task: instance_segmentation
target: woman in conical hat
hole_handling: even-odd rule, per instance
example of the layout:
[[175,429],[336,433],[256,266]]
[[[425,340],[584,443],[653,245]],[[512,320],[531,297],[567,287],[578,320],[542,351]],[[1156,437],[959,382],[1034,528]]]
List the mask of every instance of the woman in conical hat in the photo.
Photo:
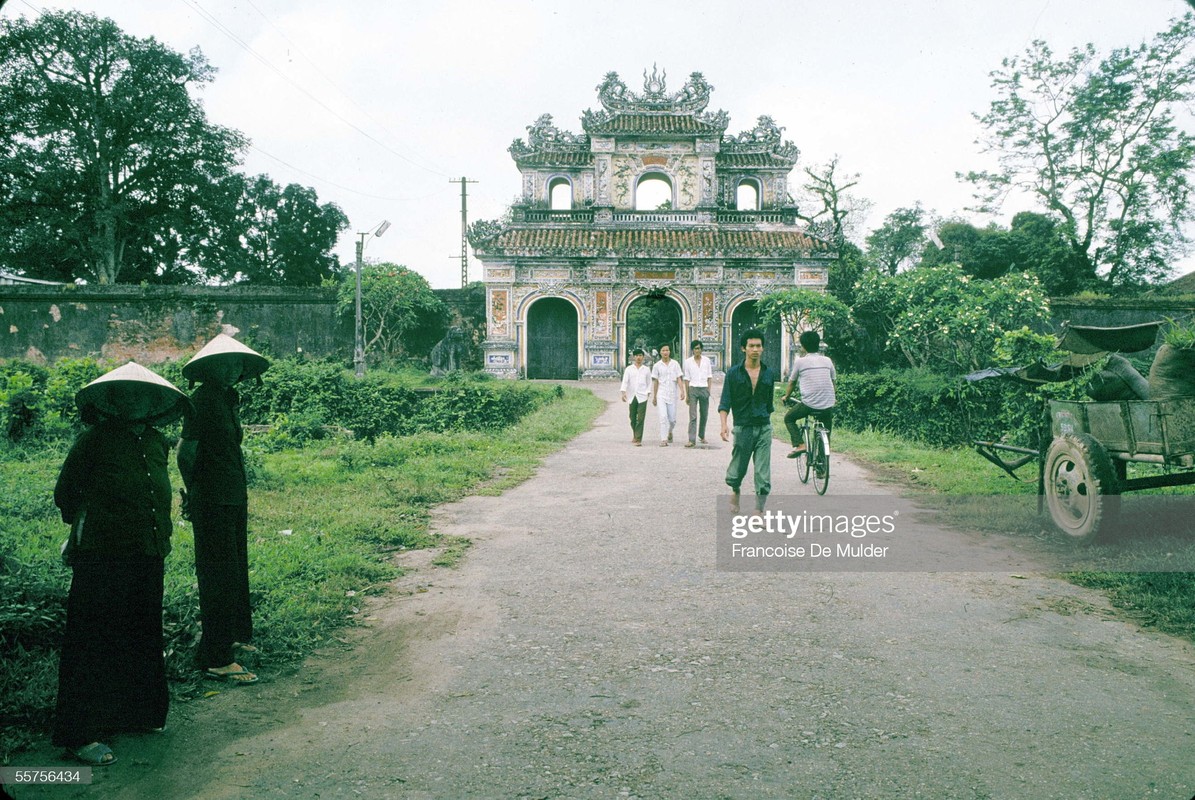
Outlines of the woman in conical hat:
[[247,548],[247,479],[241,447],[242,431],[238,415],[239,396],[234,386],[239,381],[256,378],[269,366],[267,359],[226,334],[219,334],[182,368],[185,379],[201,382],[193,394],[194,413],[185,419],[178,457],[180,472],[186,485],[187,509],[193,525],[202,632],[196,658],[198,667],[207,678],[239,685],[257,682],[257,676],[238,663],[239,656],[256,652],[252,640],[252,619],[249,590]]
[[228,335],[219,334],[200,350],[183,368],[183,377],[192,382],[207,382],[213,380],[231,386],[238,382],[257,378],[268,368],[269,362],[265,357]]
[[52,741],[85,763],[101,767],[116,760],[110,748],[101,742],[102,731],[147,731],[165,726],[168,698],[163,650],[162,615],[164,560],[170,549],[172,495],[167,468],[170,443],[154,426],[178,417],[191,406],[188,398],[171,384],[133,361],[100,377],[76,393],[76,404],[89,427],[77,438],[64,463],[53,494],[64,521],[72,526],[65,556],[73,571],[59,671],[59,687]]

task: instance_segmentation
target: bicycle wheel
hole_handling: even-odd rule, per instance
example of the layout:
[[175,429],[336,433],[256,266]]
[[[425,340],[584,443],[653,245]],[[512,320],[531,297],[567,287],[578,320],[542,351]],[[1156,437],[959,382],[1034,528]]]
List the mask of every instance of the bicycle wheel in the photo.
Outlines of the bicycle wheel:
[[811,462],[810,458],[811,450],[810,431],[808,427],[803,428],[803,441],[805,445],[805,450],[796,459],[797,474],[800,481],[803,484],[807,483],[809,479],[811,470]]
[[816,491],[819,495],[824,495],[828,487],[830,476],[830,463],[828,433],[824,428],[817,428],[813,437],[814,449],[811,459],[813,467],[813,484]]

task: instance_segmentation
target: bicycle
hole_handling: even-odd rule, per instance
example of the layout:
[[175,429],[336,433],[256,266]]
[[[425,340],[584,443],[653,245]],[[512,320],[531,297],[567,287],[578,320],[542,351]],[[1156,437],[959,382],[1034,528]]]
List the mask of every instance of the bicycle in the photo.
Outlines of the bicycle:
[[[822,422],[809,415],[804,418],[801,425],[802,437],[805,448],[796,458],[798,477],[802,484],[808,483],[812,473],[814,489],[820,495],[824,495],[828,487],[830,475],[829,440],[829,433]],[[786,402],[790,405],[795,405],[797,401],[790,398]]]

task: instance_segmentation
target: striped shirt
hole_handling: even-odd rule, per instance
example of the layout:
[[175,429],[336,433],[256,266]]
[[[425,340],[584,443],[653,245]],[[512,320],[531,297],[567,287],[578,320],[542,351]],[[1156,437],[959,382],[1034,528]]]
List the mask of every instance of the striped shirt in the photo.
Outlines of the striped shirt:
[[831,359],[819,354],[809,354],[795,359],[789,382],[797,381],[801,402],[810,409],[819,410],[827,409],[836,405],[836,397],[834,383],[836,376],[836,370]]

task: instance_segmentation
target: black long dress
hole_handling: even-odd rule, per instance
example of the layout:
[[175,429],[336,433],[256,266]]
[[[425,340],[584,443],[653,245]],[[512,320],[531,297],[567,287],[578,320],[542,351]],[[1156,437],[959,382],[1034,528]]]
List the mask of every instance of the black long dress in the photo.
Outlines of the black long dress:
[[70,558],[73,575],[67,603],[67,620],[59,668],[59,685],[52,743],[73,749],[98,740],[110,732],[148,730],[165,725],[169,701],[163,649],[162,612],[164,560],[170,549],[171,490],[167,468],[170,444],[157,429],[108,419],[82,433],[65,460],[55,488],[55,500],[75,539]]
[[180,463],[189,494],[202,627],[202,633],[196,656],[197,666],[203,669],[226,666],[236,660],[232,645],[236,642],[249,643],[253,635],[247,549],[248,500],[246,471],[241,446],[243,435],[237,411],[239,396],[235,389],[204,382],[191,395],[195,411],[184,420],[183,441],[196,443],[193,469],[187,469]]

